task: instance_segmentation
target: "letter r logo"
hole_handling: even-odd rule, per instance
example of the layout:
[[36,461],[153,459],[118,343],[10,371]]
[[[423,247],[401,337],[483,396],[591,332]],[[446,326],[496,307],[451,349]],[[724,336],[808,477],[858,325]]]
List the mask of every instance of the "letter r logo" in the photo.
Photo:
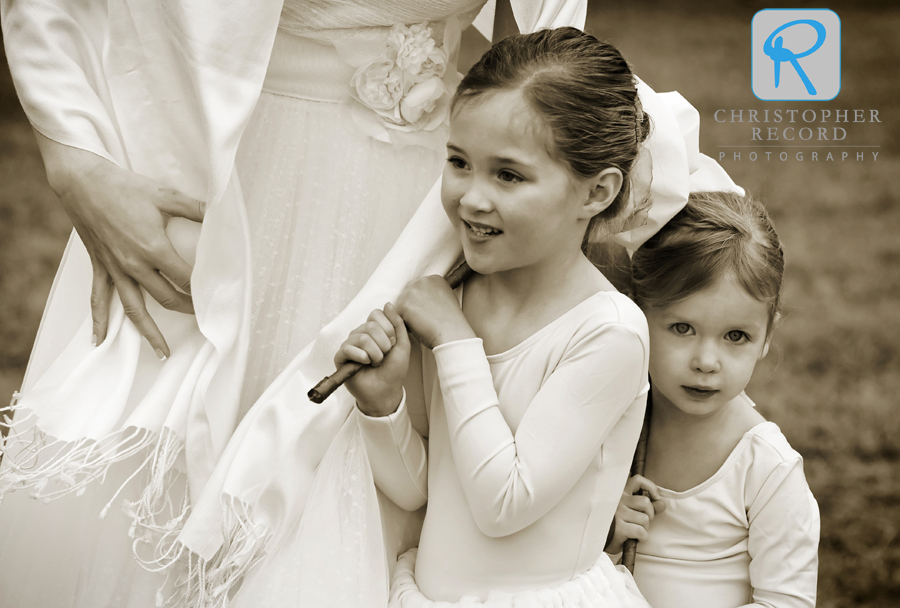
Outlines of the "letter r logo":
[[792,100],[797,101],[816,100],[827,101],[835,98],[840,91],[841,81],[841,44],[840,19],[836,13],[828,9],[765,9],[756,13],[752,21],[752,90],[760,100]]

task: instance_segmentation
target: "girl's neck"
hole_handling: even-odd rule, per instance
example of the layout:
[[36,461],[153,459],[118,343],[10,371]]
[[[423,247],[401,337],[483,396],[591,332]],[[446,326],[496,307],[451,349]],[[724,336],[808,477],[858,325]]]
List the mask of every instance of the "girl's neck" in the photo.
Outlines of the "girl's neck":
[[487,354],[502,353],[519,344],[597,292],[615,289],[579,251],[576,258],[563,264],[534,266],[473,277],[466,285],[463,297],[463,311],[473,331],[483,342]]
[[680,410],[653,385],[652,390],[653,407],[646,463],[645,476],[664,488],[678,492],[683,492],[696,487],[712,477],[727,460],[746,432],[764,420],[746,401],[738,397],[709,415],[703,416],[687,414]]
[[543,306],[552,301],[574,299],[579,301],[601,289],[613,289],[610,283],[596,270],[580,250],[536,264],[485,275],[481,279],[481,288],[494,301],[525,310],[537,301]]

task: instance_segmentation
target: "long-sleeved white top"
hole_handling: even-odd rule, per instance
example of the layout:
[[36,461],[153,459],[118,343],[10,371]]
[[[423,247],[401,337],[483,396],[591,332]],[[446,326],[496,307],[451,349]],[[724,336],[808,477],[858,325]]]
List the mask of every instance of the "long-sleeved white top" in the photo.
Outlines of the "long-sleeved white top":
[[638,543],[634,576],[643,594],[654,608],[732,608],[751,606],[755,608],[811,608],[815,606],[820,513],[803,474],[802,457],[792,449],[776,424],[764,421],[746,433],[719,470],[707,481],[685,492],[676,492],[659,488],[667,509],[654,518],[649,529],[649,540]]
[[[493,590],[513,592],[557,585],[588,569],[601,555],[607,532],[626,481],[642,421],[648,387],[648,331],[643,314],[626,296],[600,291],[518,345],[502,354],[486,356],[480,338],[451,342],[422,353],[423,391],[408,386],[405,399],[392,416],[360,419],[376,484],[395,502],[411,510],[429,501],[415,569],[420,591],[433,600],[455,601],[466,595],[484,598]],[[426,419],[429,439],[422,438]]]

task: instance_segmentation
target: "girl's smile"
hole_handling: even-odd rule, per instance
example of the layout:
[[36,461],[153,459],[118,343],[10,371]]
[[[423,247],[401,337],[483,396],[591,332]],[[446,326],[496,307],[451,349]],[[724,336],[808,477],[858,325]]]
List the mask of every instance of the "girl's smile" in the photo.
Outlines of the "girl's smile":
[[468,229],[474,236],[475,239],[486,239],[490,237],[498,236],[502,234],[502,230],[483,224],[477,222],[462,220]]

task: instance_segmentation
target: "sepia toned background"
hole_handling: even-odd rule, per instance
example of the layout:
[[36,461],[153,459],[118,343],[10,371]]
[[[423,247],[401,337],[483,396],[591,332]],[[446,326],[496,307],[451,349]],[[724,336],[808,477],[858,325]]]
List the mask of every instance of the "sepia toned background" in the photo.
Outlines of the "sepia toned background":
[[[755,11],[780,5],[729,0],[693,2],[688,9],[661,2],[592,2],[587,30],[618,45],[643,79],[658,91],[678,90],[700,111],[702,152],[717,158],[722,146],[750,144],[750,124],[716,123],[715,110],[786,109],[878,110],[881,123],[848,124],[845,145],[867,145],[864,162],[855,160],[857,148],[843,162],[836,147],[834,161],[812,160],[808,149],[800,162],[791,149],[788,161],[778,161],[776,147],[770,160],[749,161],[747,149],[736,162],[730,147],[722,163],[736,181],[766,202],[786,247],[785,317],[769,356],[758,368],[748,391],[766,417],[776,422],[805,460],[805,471],[822,513],[818,606],[826,608],[900,606],[900,370],[900,130],[900,9],[892,2],[834,2],[827,6],[839,14],[842,25],[842,90],[835,100],[827,102],[764,102],[754,98],[750,83],[750,24]],[[4,398],[19,386],[49,289],[71,226],[48,187],[31,130],[15,96],[4,58],[0,67],[0,393]],[[821,7],[818,3],[792,2],[784,7]]]

